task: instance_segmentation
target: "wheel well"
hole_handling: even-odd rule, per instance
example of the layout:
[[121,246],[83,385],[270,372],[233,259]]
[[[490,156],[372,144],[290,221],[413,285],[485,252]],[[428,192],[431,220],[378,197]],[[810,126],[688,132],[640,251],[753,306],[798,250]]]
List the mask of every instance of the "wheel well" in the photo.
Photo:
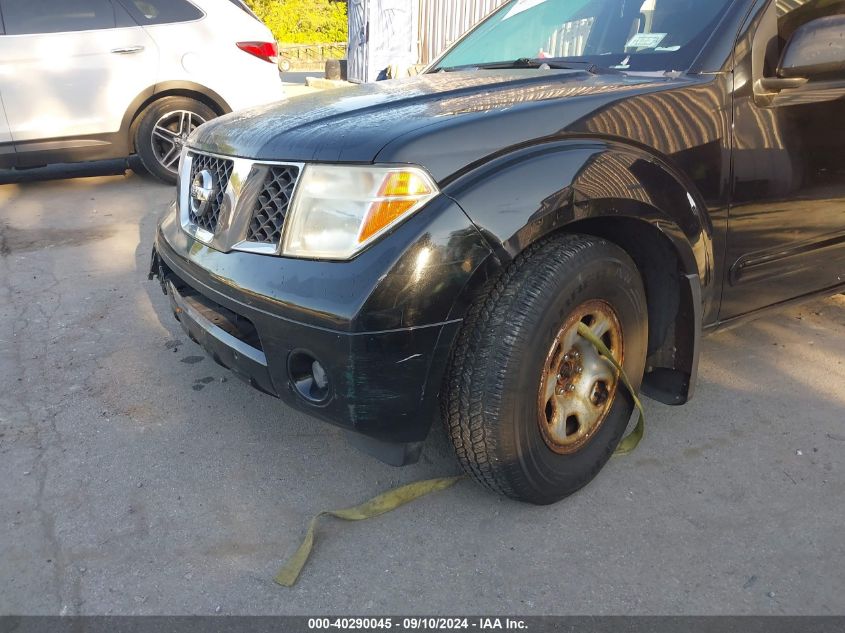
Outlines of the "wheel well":
[[680,300],[680,264],[672,243],[650,224],[635,219],[603,217],[599,219],[589,219],[566,226],[566,232],[585,234],[603,238],[622,248],[636,264],[642,276],[648,302],[649,318],[649,354],[653,354],[663,343],[678,312]]
[[681,404],[687,401],[692,392],[692,383],[696,373],[698,339],[695,300],[675,245],[658,229],[647,222],[631,218],[615,218],[606,216],[579,221],[564,227],[566,232],[591,235],[605,239],[624,249],[637,266],[642,276],[647,299],[649,327],[648,360],[643,390],[649,395],[666,404]]
[[[698,274],[685,268],[683,257],[669,237],[647,221],[631,217],[601,216],[573,222],[552,232],[589,235],[604,239],[620,247],[631,257],[642,277],[646,295],[649,323],[648,356],[642,391],[653,399],[669,405],[685,404],[693,395],[698,366],[698,357],[702,332],[702,301],[700,280]],[[503,261],[492,255],[478,271],[453,309],[452,315],[464,317],[470,306],[484,297],[503,272]]]
[[217,116],[221,116],[229,111],[228,106],[217,102],[215,99],[198,91],[185,88],[173,88],[156,93],[145,100],[136,109],[131,119],[129,127],[129,140],[132,152],[135,153],[135,131],[140,120],[140,116],[149,106],[158,101],[167,97],[184,97],[193,99],[202,103],[213,110]]

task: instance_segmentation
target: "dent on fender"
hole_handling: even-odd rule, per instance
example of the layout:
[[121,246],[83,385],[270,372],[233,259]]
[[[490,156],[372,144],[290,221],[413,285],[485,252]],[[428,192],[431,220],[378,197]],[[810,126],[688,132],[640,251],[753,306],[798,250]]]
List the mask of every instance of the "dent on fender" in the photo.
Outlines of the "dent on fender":
[[651,223],[673,242],[686,269],[708,282],[713,278],[713,226],[702,213],[691,186],[682,182],[682,177],[646,154],[617,144],[596,140],[570,140],[539,145],[490,162],[478,171],[456,180],[447,190],[495,245],[505,259],[511,259],[535,241],[556,230],[578,221],[602,217],[631,217]]

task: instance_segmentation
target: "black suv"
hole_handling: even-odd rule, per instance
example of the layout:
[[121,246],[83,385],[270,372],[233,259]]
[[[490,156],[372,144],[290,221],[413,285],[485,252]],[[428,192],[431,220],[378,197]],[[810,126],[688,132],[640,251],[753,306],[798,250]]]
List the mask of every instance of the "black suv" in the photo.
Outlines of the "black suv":
[[845,289],[845,0],[514,0],[503,5],[419,77],[328,92],[214,120],[198,129],[183,152],[178,201],[160,224],[152,263],[185,330],[217,360],[257,388],[349,431],[359,447],[397,466],[416,460],[433,421],[443,419],[464,469],[493,491],[538,504],[557,501],[590,482],[618,446],[635,405],[618,372],[578,330],[581,323],[607,346],[638,390],[664,403],[683,405],[693,394],[701,334],[780,305]]

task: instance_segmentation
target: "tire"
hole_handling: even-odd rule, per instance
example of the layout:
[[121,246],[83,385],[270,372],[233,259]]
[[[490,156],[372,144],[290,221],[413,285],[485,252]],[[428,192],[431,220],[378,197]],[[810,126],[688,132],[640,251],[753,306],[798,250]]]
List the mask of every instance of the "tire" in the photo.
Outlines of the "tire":
[[[604,240],[589,236],[559,235],[532,246],[519,256],[470,309],[453,350],[441,395],[441,414],[463,470],[492,491],[518,500],[541,505],[555,503],[587,485],[607,463],[625,433],[634,408],[633,399],[620,381],[603,383],[597,378],[587,403],[582,396],[592,380],[610,368],[605,360],[601,368],[589,354],[596,350],[571,331],[583,313],[584,323],[608,322],[607,344],[613,341],[613,356],[622,356],[624,369],[637,390],[644,374],[648,339],[647,306],[642,279],[633,261],[622,249]],[[567,417],[569,402],[576,402],[577,413]],[[564,369],[551,371],[550,366],[565,359]],[[577,392],[578,400],[567,400],[569,389]],[[573,342],[571,356],[562,348]],[[553,395],[542,405],[551,386]]]
[[201,124],[217,117],[217,113],[202,102],[186,97],[171,96],[162,98],[148,106],[139,116],[134,127],[134,144],[137,155],[146,171],[158,179],[169,184],[175,184],[177,179],[178,157],[189,134]]

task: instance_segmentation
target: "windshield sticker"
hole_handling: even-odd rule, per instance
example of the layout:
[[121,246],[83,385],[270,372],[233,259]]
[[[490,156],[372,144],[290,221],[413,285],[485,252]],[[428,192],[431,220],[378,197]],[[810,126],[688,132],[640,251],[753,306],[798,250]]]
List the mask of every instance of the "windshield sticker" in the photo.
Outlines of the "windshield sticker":
[[658,45],[667,37],[668,33],[638,33],[626,44],[626,48],[651,49],[657,48]]
[[548,0],[518,0],[503,19],[503,21],[507,20],[525,11],[545,3]]

